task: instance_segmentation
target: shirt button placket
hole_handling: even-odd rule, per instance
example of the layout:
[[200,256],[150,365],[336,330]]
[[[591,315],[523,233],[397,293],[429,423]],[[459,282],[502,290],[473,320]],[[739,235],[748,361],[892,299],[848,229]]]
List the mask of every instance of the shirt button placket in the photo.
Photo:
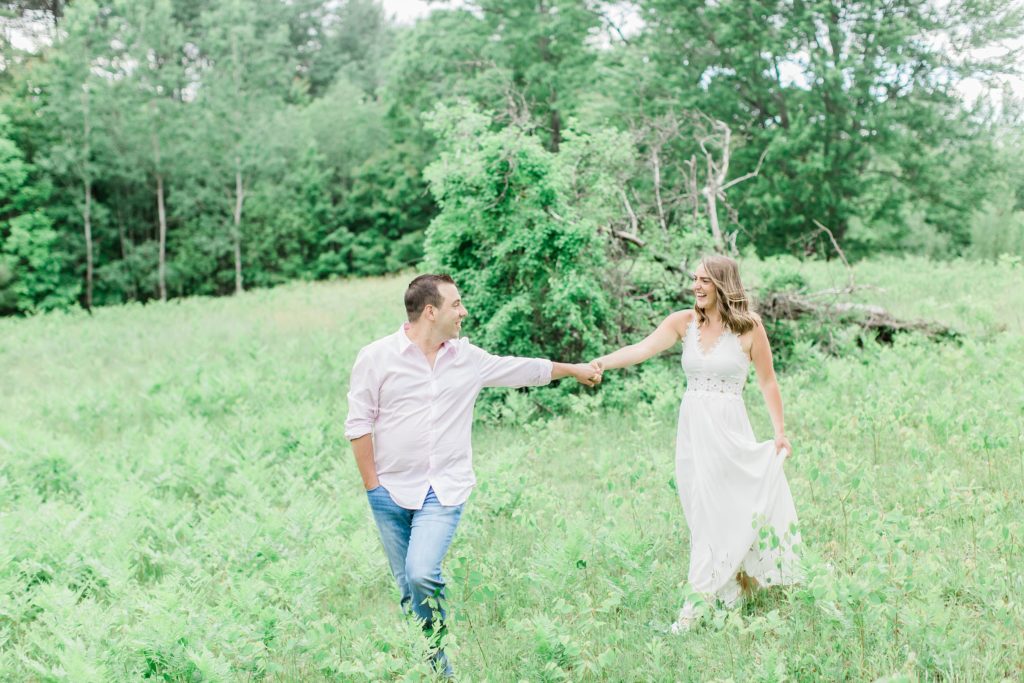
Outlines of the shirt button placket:
[[429,468],[432,473],[433,470],[433,462],[435,453],[437,422],[437,382],[435,372],[432,370],[430,377],[430,409]]

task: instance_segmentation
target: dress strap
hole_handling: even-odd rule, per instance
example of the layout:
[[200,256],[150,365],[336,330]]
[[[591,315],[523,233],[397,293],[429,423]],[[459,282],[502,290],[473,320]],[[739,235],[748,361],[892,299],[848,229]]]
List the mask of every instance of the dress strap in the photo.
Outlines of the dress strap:
[[683,340],[685,342],[691,338],[696,336],[697,324],[697,317],[695,314],[694,316],[688,325],[686,329],[686,334]]

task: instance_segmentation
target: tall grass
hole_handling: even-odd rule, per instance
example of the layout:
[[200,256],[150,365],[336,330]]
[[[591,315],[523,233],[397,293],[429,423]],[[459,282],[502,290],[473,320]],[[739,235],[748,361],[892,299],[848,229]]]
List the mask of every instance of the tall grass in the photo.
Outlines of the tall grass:
[[[599,409],[600,393],[578,400],[574,415],[526,425],[487,424],[476,431],[475,458],[479,480],[446,563],[453,609],[452,658],[461,680],[832,680],[897,679],[1010,680],[1024,676],[1024,522],[1024,331],[1020,318],[1023,268],[1011,264],[890,260],[857,264],[857,279],[885,289],[863,294],[902,315],[942,319],[967,333],[959,346],[908,339],[841,358],[810,357],[780,379],[796,454],[787,467],[802,524],[808,580],[801,588],[762,595],[739,610],[713,612],[708,625],[681,638],[663,633],[683,598],[688,537],[672,479],[678,381],[625,413]],[[0,681],[426,680],[430,675],[417,629],[403,618],[342,430],[348,373],[358,347],[398,328],[404,278],[284,287],[232,299],[194,300],[0,322]],[[830,264],[800,264],[813,285],[846,277]],[[746,395],[757,433],[771,433],[755,386]],[[753,281],[773,264],[744,263]]]

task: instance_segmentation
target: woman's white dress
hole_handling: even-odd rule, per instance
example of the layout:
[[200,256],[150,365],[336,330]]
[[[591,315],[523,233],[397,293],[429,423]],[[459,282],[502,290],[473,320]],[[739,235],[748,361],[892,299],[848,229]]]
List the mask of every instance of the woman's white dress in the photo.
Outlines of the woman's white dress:
[[[726,330],[705,353],[700,342],[700,328],[692,321],[683,340],[682,364],[688,381],[680,409],[677,437],[676,482],[691,537],[688,578],[691,588],[713,602],[716,598],[731,607],[742,593],[736,577],[741,570],[763,586],[793,584],[802,578],[794,546],[799,544],[796,512],[783,468],[785,457],[775,451],[774,441],[756,441],[741,395],[751,362],[736,335]],[[693,607],[688,602],[683,615]]]

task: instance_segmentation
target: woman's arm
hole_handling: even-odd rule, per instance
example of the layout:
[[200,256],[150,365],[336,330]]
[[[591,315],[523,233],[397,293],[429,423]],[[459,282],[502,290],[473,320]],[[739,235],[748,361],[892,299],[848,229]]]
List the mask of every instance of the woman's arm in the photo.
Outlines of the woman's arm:
[[669,349],[681,339],[693,313],[692,311],[681,311],[672,314],[665,318],[659,326],[645,339],[635,344],[623,347],[611,353],[596,359],[590,363],[599,370],[623,368],[638,364],[665,350]]
[[754,364],[760,389],[766,404],[775,432],[775,447],[777,452],[785,450],[788,454],[792,454],[792,447],[785,434],[783,404],[774,369],[771,348],[763,325],[759,319],[752,333],[751,358]]

